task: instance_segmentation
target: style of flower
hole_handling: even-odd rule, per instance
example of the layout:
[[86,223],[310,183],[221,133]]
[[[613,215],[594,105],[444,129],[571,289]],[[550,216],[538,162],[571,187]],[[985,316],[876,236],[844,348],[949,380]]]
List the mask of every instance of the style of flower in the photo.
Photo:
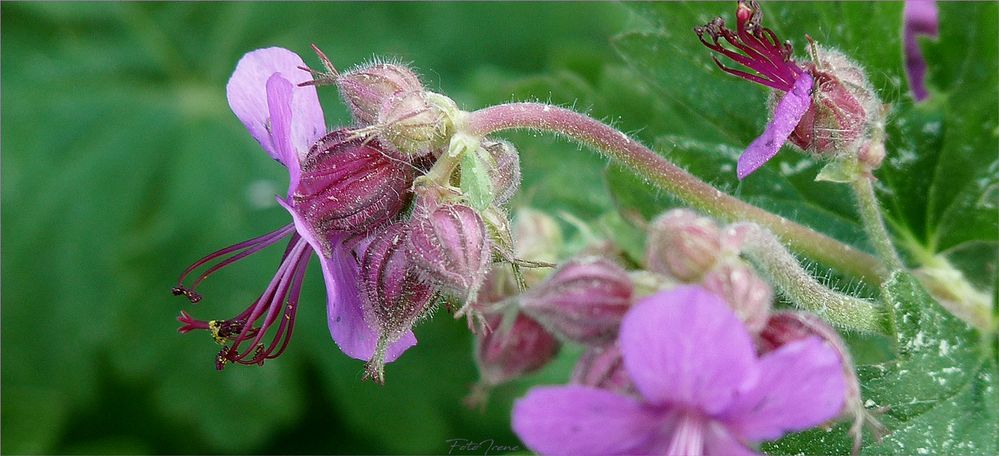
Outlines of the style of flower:
[[[751,73],[726,66],[713,56],[713,60],[718,67],[729,74],[787,93],[777,105],[773,118],[762,135],[752,142],[739,158],[737,166],[737,176],[741,180],[761,167],[775,155],[792,134],[812,105],[810,96],[814,81],[813,77],[792,59],[793,50],[789,42],[782,43],[772,30],[761,25],[762,11],[754,0],[740,0],[737,12],[737,32],[727,29],[723,18],[717,17],[704,26],[693,29],[702,43],[710,49],[756,72]],[[722,44],[723,40],[742,53],[728,49]]]
[[619,342],[626,370],[638,394],[633,396],[582,385],[535,388],[514,405],[513,428],[527,446],[540,454],[614,454],[729,455],[752,454],[751,442],[780,438],[785,433],[811,428],[837,416],[843,408],[845,390],[841,362],[834,350],[816,336],[793,342],[758,358],[749,334],[729,308],[718,297],[698,287],[686,286],[652,295],[638,303],[623,319]]
[[938,12],[935,0],[906,0],[903,11],[904,23],[904,38],[906,69],[910,87],[916,100],[921,101],[927,98],[928,94],[925,83],[926,64],[916,38],[921,35],[934,37],[938,36]]
[[[333,339],[346,355],[360,359],[370,359],[378,337],[363,317],[357,282],[359,265],[351,251],[359,236],[383,223],[401,210],[404,196],[412,179],[412,171],[386,158],[376,141],[353,139],[342,131],[327,132],[325,120],[315,86],[306,84],[312,80],[301,57],[289,50],[273,47],[250,52],[240,60],[227,85],[227,97],[232,111],[269,155],[288,169],[290,180],[287,195],[277,200],[292,215],[293,223],[265,235],[221,249],[197,261],[185,270],[173,292],[195,303],[203,298],[195,290],[209,275],[286,238],[288,243],[275,276],[257,300],[242,312],[228,320],[198,321],[182,310],[179,320],[183,325],[178,331],[208,330],[222,347],[216,359],[216,368],[221,369],[228,363],[259,364],[284,352],[292,335],[302,284],[309,260],[314,251],[319,257],[327,290],[328,325]],[[416,342],[412,332],[408,332],[388,348],[385,360],[392,361]],[[183,285],[186,278],[201,269],[205,269],[189,286]],[[263,340],[269,333],[272,341],[266,345]],[[377,191],[387,185],[393,187],[385,191]]]

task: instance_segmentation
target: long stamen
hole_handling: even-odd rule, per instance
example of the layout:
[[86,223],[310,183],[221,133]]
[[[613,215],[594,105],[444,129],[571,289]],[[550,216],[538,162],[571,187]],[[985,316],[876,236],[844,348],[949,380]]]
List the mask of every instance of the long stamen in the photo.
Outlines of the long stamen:
[[[254,322],[261,317],[265,308],[269,307],[269,305],[274,298],[276,292],[285,276],[286,271],[289,266],[289,262],[286,257],[279,267],[277,272],[268,285],[266,289],[249,309],[250,313],[246,319],[249,322]],[[250,337],[249,331],[253,323],[249,324],[235,337],[233,345],[230,350],[230,354],[235,357],[239,344]],[[245,353],[238,357],[246,356]]]
[[[183,271],[178,280],[178,285],[171,290],[174,295],[182,295],[186,297],[193,303],[200,301],[201,297],[194,289],[209,276],[220,269],[275,243],[294,231],[294,225],[290,224],[267,234],[242,242],[230,246],[212,253],[200,259]],[[226,256],[233,254],[217,263],[201,274],[191,287],[187,287],[182,284],[189,275],[202,266],[217,258]]]
[[[761,25],[762,11],[755,1],[739,1],[737,13],[737,26],[735,32],[727,28],[723,19],[716,18],[705,25],[694,30],[701,42],[710,49],[755,72],[751,73],[723,65],[717,58],[713,58],[717,66],[727,73],[782,91],[789,91],[798,77],[805,71],[792,60],[792,50],[789,43],[781,43],[773,31]],[[705,34],[710,35],[710,40],[706,38]]]
[[[267,311],[259,328],[255,328],[253,333],[247,332],[247,328],[233,339],[233,343],[224,355],[225,360],[242,364],[262,364],[265,359],[275,358],[283,352],[290,339],[302,283],[311,253],[311,249],[307,241],[296,235],[290,242],[284,259],[268,289],[249,310],[252,309],[247,321],[253,322],[260,319],[266,306]],[[278,312],[283,309],[283,317],[274,334],[272,342],[265,348],[261,341],[278,317]],[[245,351],[240,352],[239,345],[253,337]],[[280,349],[275,354],[275,349],[280,345]]]
[[[283,317],[274,339],[271,344],[264,352],[269,359],[275,358],[279,356],[283,353],[291,339],[294,326],[295,317],[303,280],[310,256],[306,253],[300,259],[294,270],[294,275],[291,282],[291,288],[288,294]],[[275,354],[275,349],[280,341],[281,344]]]

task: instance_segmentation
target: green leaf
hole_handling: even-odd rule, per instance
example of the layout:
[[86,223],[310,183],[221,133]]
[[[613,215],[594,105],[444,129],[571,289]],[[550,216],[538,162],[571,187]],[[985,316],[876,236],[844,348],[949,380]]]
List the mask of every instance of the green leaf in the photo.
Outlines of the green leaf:
[[[985,247],[994,253],[997,236],[997,208],[999,204],[999,158],[995,152],[999,147],[999,115],[995,106],[999,97],[999,84],[996,37],[999,20],[999,7],[994,3],[940,4],[940,40],[923,41],[932,91],[930,100],[916,107],[903,102],[889,121],[888,159],[879,174],[888,185],[879,192],[894,227],[909,238],[909,248],[916,254],[950,253],[968,244],[984,242],[991,245]],[[995,275],[996,263],[994,258],[980,267],[965,270],[979,281]]]
[[[998,375],[993,343],[948,312],[932,299],[911,274],[897,273],[883,285],[883,292],[892,310],[897,331],[896,340],[897,359],[891,362],[858,368],[863,396],[869,409],[885,408],[887,412],[878,418],[889,429],[889,434],[879,443],[867,437],[863,450],[864,454],[997,454],[999,440],[999,400],[997,395]],[[824,453],[833,448],[849,448],[845,426],[839,426],[833,432],[813,431],[786,438],[768,445],[767,450],[779,454]]]

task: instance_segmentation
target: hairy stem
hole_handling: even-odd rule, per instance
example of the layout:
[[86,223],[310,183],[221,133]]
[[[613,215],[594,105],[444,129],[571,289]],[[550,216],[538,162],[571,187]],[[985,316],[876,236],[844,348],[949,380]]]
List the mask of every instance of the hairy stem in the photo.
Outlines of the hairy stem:
[[799,307],[812,312],[827,321],[843,328],[864,332],[887,333],[889,327],[887,318],[881,307],[865,300],[835,291],[821,284],[804,269],[797,260],[769,231],[753,223],[738,223],[727,228],[741,240],[741,251],[753,261],[771,280],[789,300]]
[[591,146],[627,167],[656,186],[674,195],[687,203],[716,217],[732,221],[751,221],[768,228],[796,251],[845,273],[861,278],[873,284],[880,284],[884,279],[883,268],[876,258],[806,227],[737,199],[715,188],[680,168],[648,148],[619,131],[587,116],[563,108],[537,103],[511,103],[490,107],[470,113],[467,118],[466,133],[481,137],[496,131],[510,129],[528,129],[558,133]]
[[850,182],[857,199],[859,212],[869,239],[883,262],[890,271],[900,270],[904,268],[899,256],[888,234],[873,187],[873,177],[865,174]]

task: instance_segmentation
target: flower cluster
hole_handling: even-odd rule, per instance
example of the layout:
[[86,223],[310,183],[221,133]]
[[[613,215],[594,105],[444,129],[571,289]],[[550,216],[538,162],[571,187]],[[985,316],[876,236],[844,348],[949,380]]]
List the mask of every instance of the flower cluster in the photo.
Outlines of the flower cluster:
[[[499,248],[493,238],[505,239],[506,214],[502,207],[518,189],[520,168],[516,150],[506,142],[484,139],[462,144],[480,159],[477,163],[494,188],[504,189],[476,210],[468,205],[468,195],[457,187],[455,161],[463,157],[448,148],[454,117],[460,112],[448,98],[426,91],[414,72],[401,64],[375,63],[340,74],[317,48],[325,72],[309,70],[297,54],[282,48],[266,48],[249,53],[241,59],[227,86],[228,101],[234,113],[269,155],[289,170],[289,186],[286,195],[276,199],[291,215],[292,223],[268,234],[222,249],[197,261],[183,273],[173,292],[195,303],[203,299],[195,288],[212,273],[284,239],[289,241],[276,275],[261,296],[245,310],[231,319],[202,321],[182,312],[180,333],[206,329],[222,347],[215,360],[219,370],[229,363],[259,364],[282,353],[290,341],[307,264],[313,252],[319,257],[326,286],[328,322],[332,338],[346,355],[368,361],[367,376],[381,383],[384,366],[417,342],[410,328],[441,300],[473,303]],[[334,83],[350,109],[355,124],[328,131],[316,87]],[[184,284],[199,269],[204,271],[189,285]]]
[[[534,389],[514,407],[513,428],[530,448],[543,454],[744,454],[754,452],[754,445],[843,416],[853,418],[857,446],[862,423],[877,425],[864,408],[850,355],[835,331],[813,314],[773,310],[774,290],[757,267],[786,295],[788,288],[772,265],[801,267],[794,261],[763,263],[756,255],[767,248],[787,254],[784,247],[761,247],[758,224],[722,225],[689,209],[670,209],[647,225],[645,256],[624,254],[612,243],[566,252],[558,222],[544,213],[523,208],[511,222],[506,207],[521,185],[519,155],[513,144],[486,136],[502,128],[547,128],[648,164],[662,158],[611,128],[567,110],[537,104],[505,105],[467,113],[445,96],[426,90],[416,73],[402,64],[376,62],[341,73],[315,46],[323,71],[310,70],[296,53],[282,48],[257,49],[241,58],[226,88],[230,108],[262,148],[289,171],[289,187],[276,201],[289,213],[292,222],[265,235],[216,251],[186,268],[172,292],[196,303],[203,300],[196,288],[213,273],[279,242],[288,242],[275,275],[257,299],[232,319],[200,320],[181,310],[179,332],[206,330],[221,347],[215,359],[218,370],[231,363],[260,364],[283,353],[291,338],[307,266],[313,254],[318,257],[327,291],[327,321],[332,338],[346,355],[366,361],[365,377],[382,383],[385,366],[417,343],[412,328],[440,305],[469,320],[480,378],[468,400],[483,405],[489,389],[541,369],[556,357],[564,343],[584,348],[567,386]],[[695,30],[704,46],[750,71],[715,62],[724,72],[770,87],[773,118],[762,135],[750,144],[737,163],[740,180],[761,167],[788,141],[815,156],[864,164],[869,172],[881,162],[876,147],[883,112],[862,70],[840,53],[811,43],[811,62],[794,61],[791,45],[762,25],[762,11],[754,0],[740,0],[733,32],[720,17]],[[316,88],[334,85],[353,118],[350,125],[328,129]],[[699,182],[666,162],[663,173]]]

